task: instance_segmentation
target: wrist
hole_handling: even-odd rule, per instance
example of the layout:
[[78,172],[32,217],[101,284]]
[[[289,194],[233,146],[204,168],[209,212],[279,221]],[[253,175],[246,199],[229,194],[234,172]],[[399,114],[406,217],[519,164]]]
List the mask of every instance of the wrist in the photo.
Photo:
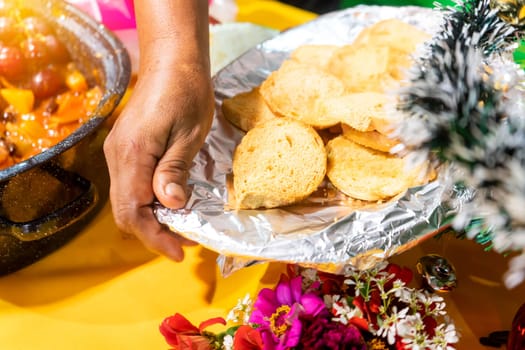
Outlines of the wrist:
[[210,63],[208,59],[200,59],[202,60],[188,62],[183,60],[179,61],[178,60],[166,62],[161,61],[157,61],[150,63],[141,64],[138,73],[138,80],[158,80],[162,81],[166,80],[174,83],[183,80],[211,81]]
[[[140,96],[145,96],[152,102],[156,100],[163,100],[168,104],[170,100],[179,98],[182,96],[209,99],[213,99],[213,88],[209,68],[207,64],[191,62],[192,63],[181,63],[168,67],[164,66],[150,69],[139,73],[136,85],[134,89]],[[153,95],[151,91],[157,91]]]

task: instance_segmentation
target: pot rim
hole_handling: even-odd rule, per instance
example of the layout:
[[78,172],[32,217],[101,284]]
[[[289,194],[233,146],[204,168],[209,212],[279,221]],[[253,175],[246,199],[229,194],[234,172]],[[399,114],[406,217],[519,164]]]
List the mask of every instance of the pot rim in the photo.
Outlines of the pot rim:
[[[103,96],[89,119],[72,133],[55,145],[27,159],[4,169],[0,169],[0,182],[10,179],[18,174],[29,170],[53,158],[74,146],[87,136],[92,133],[109,117],[120,101],[128,86],[131,75],[131,63],[128,51],[120,39],[109,29],[75,6],[63,0],[26,0],[23,5],[27,8],[34,7],[50,17],[54,17],[59,14],[55,23],[59,26],[67,21],[75,20],[87,32],[89,31],[97,36],[97,41],[104,44],[111,55],[101,55],[101,64],[108,63],[112,64],[117,71],[114,77],[105,75],[104,80],[100,82],[103,86]],[[81,40],[85,41],[80,34],[74,34]]]

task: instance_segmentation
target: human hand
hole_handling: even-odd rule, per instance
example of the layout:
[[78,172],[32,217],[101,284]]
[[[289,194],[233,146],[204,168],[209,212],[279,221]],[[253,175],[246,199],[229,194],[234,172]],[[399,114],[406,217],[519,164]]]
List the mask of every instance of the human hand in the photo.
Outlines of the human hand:
[[166,207],[176,209],[183,207],[187,200],[186,185],[192,161],[202,145],[211,125],[213,113],[213,90],[208,70],[196,65],[179,67],[176,71],[160,71],[149,74],[143,79],[138,80],[132,95],[105,141],[104,148],[111,180],[110,197],[115,221],[119,230],[136,235],[148,249],[178,261],[182,260],[184,256],[182,246],[190,242],[175,234],[159,223],[153,213],[152,204],[156,198]]

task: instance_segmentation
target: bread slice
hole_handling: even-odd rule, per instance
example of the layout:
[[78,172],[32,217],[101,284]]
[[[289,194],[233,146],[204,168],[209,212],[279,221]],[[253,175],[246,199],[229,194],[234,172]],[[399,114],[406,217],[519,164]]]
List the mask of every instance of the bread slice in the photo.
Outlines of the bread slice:
[[310,44],[306,44],[300,46],[294,50],[290,54],[290,58],[299,62],[309,65],[314,66],[318,68],[325,69],[330,59],[333,54],[340,46],[336,45]]
[[375,130],[371,131],[359,131],[345,124],[341,124],[343,136],[351,140],[356,143],[369,148],[379,151],[389,153],[392,148],[400,144],[400,141],[389,137]]
[[373,119],[383,120],[387,117],[382,116],[387,113],[385,107],[389,100],[387,95],[381,93],[371,92],[360,92],[358,93],[352,93],[339,96],[332,96],[317,100],[315,110],[319,120],[324,120],[326,125],[334,125],[338,123],[346,124],[360,131],[370,131],[374,130]]
[[385,47],[389,49],[387,59],[388,59],[387,70],[390,76],[397,80],[402,79],[406,76],[406,71],[413,63],[413,55],[418,47],[432,37],[429,34],[410,24],[398,19],[387,19],[378,22],[362,30],[352,44],[357,46],[362,45],[374,47]]
[[355,39],[353,43],[357,45],[363,45],[361,44],[380,46],[387,46],[409,54],[413,53],[417,48],[420,45],[432,37],[431,35],[414,26],[399,19],[393,18],[382,20],[362,30]]
[[247,92],[240,93],[230,98],[223,99],[222,108],[224,117],[234,125],[245,132],[249,130],[259,123],[267,120],[276,118],[275,114],[271,111],[262,97],[259,92],[259,87],[256,87]]
[[233,185],[235,194],[236,208],[241,209],[272,208],[293,204],[307,197],[316,190],[323,180],[326,172],[326,150],[320,137],[313,128],[301,122],[286,118],[278,118],[259,124],[246,133],[234,152],[233,161]]
[[395,105],[388,102],[388,105],[383,109],[384,113],[379,114],[375,115],[372,121],[372,125],[373,129],[384,135],[391,135],[398,128],[404,117],[403,113],[395,109]]
[[327,125],[325,120],[320,119],[315,112],[316,101],[328,98],[334,96],[340,96],[345,92],[345,88],[342,82],[336,77],[318,68],[287,59],[279,69],[271,73],[268,77],[261,85],[260,92],[263,97],[270,108],[276,115],[295,119],[310,125],[316,128],[326,128],[334,125],[331,119]]
[[394,87],[397,83],[393,77],[389,74],[390,52],[390,48],[385,46],[357,45],[352,44],[343,46],[334,52],[327,65],[327,70],[334,75],[341,79],[348,91],[355,92],[369,91],[382,92]]
[[347,195],[353,198],[369,201],[378,201],[390,199],[418,183],[420,169],[407,169],[407,164],[404,159],[362,146],[342,136],[338,136],[330,141],[326,146],[328,159],[327,176],[334,186]]

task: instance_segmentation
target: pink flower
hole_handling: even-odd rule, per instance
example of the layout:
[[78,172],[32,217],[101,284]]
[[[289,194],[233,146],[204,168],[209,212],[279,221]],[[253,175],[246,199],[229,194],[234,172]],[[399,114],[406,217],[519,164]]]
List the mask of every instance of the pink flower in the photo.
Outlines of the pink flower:
[[282,274],[280,281],[274,289],[265,288],[260,291],[254,305],[254,310],[251,315],[249,322],[258,325],[263,340],[264,350],[281,350],[293,348],[299,344],[303,328],[302,319],[311,319],[328,315],[328,311],[322,299],[318,296],[312,293],[307,293],[303,294],[302,287],[302,277],[298,276],[291,279]]
[[210,319],[201,323],[198,328],[195,326],[183,316],[178,313],[163,320],[163,321],[159,328],[160,332],[164,336],[167,343],[178,350],[210,350],[214,348],[211,345],[215,338],[213,334],[205,332],[204,329],[211,325],[219,323],[222,324],[226,324],[225,320],[219,317]]

